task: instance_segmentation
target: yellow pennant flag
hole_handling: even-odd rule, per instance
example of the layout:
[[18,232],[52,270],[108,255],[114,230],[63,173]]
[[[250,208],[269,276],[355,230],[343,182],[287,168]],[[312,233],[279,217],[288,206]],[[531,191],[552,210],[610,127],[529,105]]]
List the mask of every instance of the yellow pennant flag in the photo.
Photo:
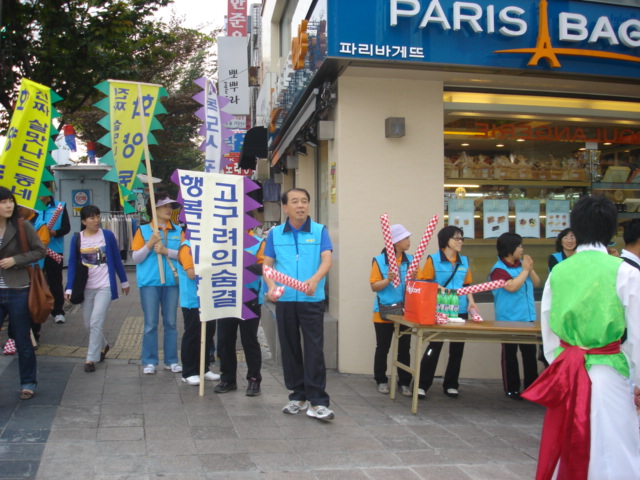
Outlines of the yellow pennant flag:
[[[160,85],[128,82],[109,81],[109,111],[112,153],[121,191],[129,192],[134,188],[133,184],[146,148],[148,148],[148,135],[151,128],[161,87]],[[121,205],[124,201],[121,194]]]
[[41,183],[53,179],[50,173],[46,171],[45,167],[55,163],[49,155],[49,151],[56,148],[50,136],[58,131],[51,124],[52,117],[60,116],[51,103],[60,100],[59,96],[48,87],[42,85],[27,79],[22,78],[15,108],[6,137],[6,142],[0,158],[0,184],[13,192],[19,205],[32,209],[43,209],[38,197],[50,193]]

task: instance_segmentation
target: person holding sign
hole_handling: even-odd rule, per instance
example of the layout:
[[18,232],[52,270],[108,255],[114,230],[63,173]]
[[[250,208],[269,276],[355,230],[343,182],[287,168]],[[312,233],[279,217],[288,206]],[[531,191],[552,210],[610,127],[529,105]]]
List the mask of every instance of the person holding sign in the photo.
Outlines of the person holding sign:
[[[141,225],[134,237],[132,244],[132,257],[136,267],[137,282],[140,290],[141,302],[144,315],[144,329],[141,358],[145,374],[155,374],[158,363],[158,327],[160,309],[162,314],[164,333],[164,368],[175,373],[182,373],[182,367],[178,364],[177,331],[177,311],[179,296],[177,273],[177,261],[181,238],[181,229],[171,221],[174,205],[176,209],[180,205],[165,193],[158,193],[155,197],[156,225],[157,231],[152,224]],[[151,212],[151,205],[147,204],[147,211]],[[164,276],[164,281],[160,273]]]
[[44,246],[30,222],[21,222],[27,241],[28,251],[24,252],[21,245],[18,223],[19,216],[14,194],[8,189],[0,186],[0,325],[8,314],[10,325],[10,335],[15,341],[18,354],[21,389],[20,399],[29,400],[34,396],[37,383],[36,377],[37,367],[36,355],[31,339],[31,317],[28,306],[28,299],[30,280],[29,272],[26,267],[44,258],[46,251]]
[[[277,326],[281,348],[285,385],[290,390],[289,401],[283,408],[283,413],[294,414],[307,410],[307,415],[320,420],[332,420],[335,413],[329,408],[330,399],[326,390],[326,370],[323,351],[324,341],[324,290],[325,278],[332,264],[332,246],[326,227],[312,221],[308,214],[309,210],[310,195],[305,189],[293,188],[282,194],[282,206],[287,218],[285,222],[271,229],[267,238],[264,253],[264,264],[309,286],[305,293],[287,287],[279,300],[275,294],[277,284],[270,278],[264,277],[268,290],[268,298],[276,303]],[[301,332],[305,352],[300,343]]]

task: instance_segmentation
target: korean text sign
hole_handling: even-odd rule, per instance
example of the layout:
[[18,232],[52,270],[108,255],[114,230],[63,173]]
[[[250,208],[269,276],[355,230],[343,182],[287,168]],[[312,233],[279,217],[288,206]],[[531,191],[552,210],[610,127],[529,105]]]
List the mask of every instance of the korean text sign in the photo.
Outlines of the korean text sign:
[[[120,186],[129,191],[133,190],[133,185],[139,166],[144,154],[144,146],[150,132],[161,87],[157,85],[109,81],[109,108],[112,152]],[[121,204],[125,203],[121,194]]]
[[23,77],[21,84],[15,108],[7,135],[6,142],[0,160],[0,184],[11,190],[16,197],[17,203],[25,207],[34,209],[36,204],[50,145],[50,137],[52,133],[51,122],[53,111],[51,89]]
[[183,209],[189,234],[197,281],[201,320],[206,321],[219,318],[231,317],[242,318],[243,273],[244,201],[244,178],[240,176],[182,170],[178,170],[179,185],[183,202]]

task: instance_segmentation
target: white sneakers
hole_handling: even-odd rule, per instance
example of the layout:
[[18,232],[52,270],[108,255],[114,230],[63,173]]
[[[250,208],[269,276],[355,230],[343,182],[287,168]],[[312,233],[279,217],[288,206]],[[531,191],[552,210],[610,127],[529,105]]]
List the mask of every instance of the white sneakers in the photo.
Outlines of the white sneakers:
[[59,314],[54,317],[55,324],[56,323],[65,323],[66,320],[65,319],[64,315],[60,314]]
[[308,401],[299,401],[291,400],[282,409],[283,413],[293,415],[297,414],[301,411],[307,410],[307,414],[309,417],[316,418],[320,420],[330,420],[334,418],[334,412],[325,406],[320,405],[315,407],[310,405]]
[[390,386],[386,383],[381,383],[377,385],[377,390],[378,392],[383,394],[387,394],[390,392],[389,387]]
[[334,412],[330,409],[324,406],[321,405],[313,407],[309,407],[307,410],[307,415],[310,417],[316,418],[320,420],[332,420],[334,417]]
[[[182,367],[178,364],[172,364],[170,365],[164,365],[164,369],[170,371],[174,373],[178,373],[182,372]],[[156,372],[156,368],[154,365],[150,364],[145,366],[143,370],[143,374],[148,374],[146,375],[155,374]]]
[[[199,375],[195,375],[184,378],[183,376],[182,381],[192,386],[198,386],[200,383],[200,379]],[[204,376],[205,380],[210,381],[216,381],[220,380],[220,375],[210,371],[208,371]]]
[[283,413],[294,415],[299,413],[299,412],[308,409],[309,405],[307,401],[299,401],[291,400],[282,409]]

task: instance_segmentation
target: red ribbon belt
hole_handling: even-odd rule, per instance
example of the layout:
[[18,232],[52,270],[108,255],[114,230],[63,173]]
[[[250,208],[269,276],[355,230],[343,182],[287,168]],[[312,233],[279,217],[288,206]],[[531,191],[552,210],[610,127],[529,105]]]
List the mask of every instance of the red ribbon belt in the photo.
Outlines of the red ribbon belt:
[[590,454],[590,426],[591,382],[585,367],[585,354],[607,355],[620,353],[620,339],[600,348],[586,349],[568,344],[561,340],[560,344],[565,349],[545,370],[533,384],[523,392],[522,397],[546,407],[547,409],[543,425],[536,480],[550,480],[560,459],[557,480],[587,480]]

